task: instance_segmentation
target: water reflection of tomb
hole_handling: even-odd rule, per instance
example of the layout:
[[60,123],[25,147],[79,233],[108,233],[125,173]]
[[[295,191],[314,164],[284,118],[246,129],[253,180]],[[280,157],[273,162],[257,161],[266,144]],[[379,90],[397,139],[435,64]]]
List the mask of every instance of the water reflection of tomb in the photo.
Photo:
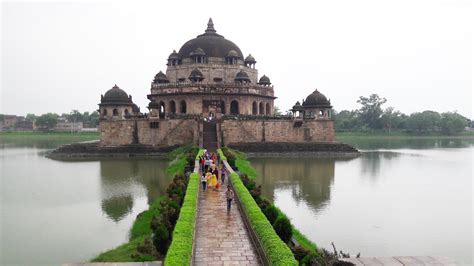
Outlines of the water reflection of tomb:
[[132,210],[134,202],[134,198],[139,197],[145,191],[149,205],[157,198],[165,193],[170,179],[165,172],[168,162],[164,160],[150,159],[117,159],[115,160],[104,160],[100,161],[101,190],[102,200],[102,209],[106,215],[116,222],[120,221]]
[[274,201],[276,191],[281,189],[286,190],[290,190],[294,200],[298,202],[303,201],[309,206],[317,210],[322,208],[330,198],[331,191],[330,188],[334,180],[335,164],[336,158],[307,158],[302,157],[298,158],[251,158],[252,165],[257,171],[259,175],[257,182],[262,185],[262,193],[272,201]]

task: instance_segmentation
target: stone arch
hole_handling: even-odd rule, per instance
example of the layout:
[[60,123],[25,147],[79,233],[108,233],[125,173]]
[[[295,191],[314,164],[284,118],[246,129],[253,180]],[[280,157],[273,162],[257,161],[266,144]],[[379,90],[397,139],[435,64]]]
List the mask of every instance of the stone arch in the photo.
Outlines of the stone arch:
[[102,112],[102,116],[105,117],[107,116],[107,109],[104,108]]
[[127,109],[124,110],[124,115],[127,116],[129,115],[129,110]]
[[185,100],[182,100],[180,103],[180,111],[182,114],[186,114],[187,112],[187,105]]
[[176,104],[174,100],[171,100],[169,104],[170,104],[170,113],[172,114],[176,114]]
[[165,103],[162,101],[160,101],[159,104],[159,116],[160,118],[164,118],[165,116],[166,111],[165,107]]
[[266,111],[266,115],[271,115],[271,107],[270,103],[267,102],[266,105],[266,109],[265,107]]
[[113,116],[118,116],[119,114],[118,110],[115,108],[113,110]]
[[265,113],[264,107],[264,103],[262,102],[260,102],[259,105],[259,113],[260,115],[264,115]]
[[253,115],[257,115],[258,113],[258,109],[256,101],[254,101],[252,105],[252,113]]
[[230,113],[234,115],[240,114],[239,113],[239,104],[237,100],[233,100],[230,105]]

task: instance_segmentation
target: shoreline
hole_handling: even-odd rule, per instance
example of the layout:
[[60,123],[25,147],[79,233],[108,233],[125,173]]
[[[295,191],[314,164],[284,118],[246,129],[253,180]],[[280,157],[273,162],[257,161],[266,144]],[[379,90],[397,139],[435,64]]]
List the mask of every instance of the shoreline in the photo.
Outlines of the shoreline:
[[[45,154],[47,158],[58,160],[92,159],[111,158],[128,158],[132,157],[167,158],[167,154],[178,147],[175,146],[155,147],[148,145],[143,145],[139,144],[119,146],[102,147],[98,145],[99,141],[85,141],[81,142],[63,145]],[[306,156],[331,157],[358,157],[360,152],[348,144],[337,142],[332,143],[250,143],[240,144],[236,143],[228,146],[241,150],[247,153],[252,157],[280,157],[284,155],[289,157]]]

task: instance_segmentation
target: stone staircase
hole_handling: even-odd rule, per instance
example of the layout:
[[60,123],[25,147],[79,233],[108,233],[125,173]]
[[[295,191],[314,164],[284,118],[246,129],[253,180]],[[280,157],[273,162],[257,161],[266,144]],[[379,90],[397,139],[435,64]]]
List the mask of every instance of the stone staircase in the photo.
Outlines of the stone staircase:
[[215,120],[213,121],[207,121],[203,122],[203,147],[209,151],[212,152],[216,152],[218,147],[217,130],[217,125]]

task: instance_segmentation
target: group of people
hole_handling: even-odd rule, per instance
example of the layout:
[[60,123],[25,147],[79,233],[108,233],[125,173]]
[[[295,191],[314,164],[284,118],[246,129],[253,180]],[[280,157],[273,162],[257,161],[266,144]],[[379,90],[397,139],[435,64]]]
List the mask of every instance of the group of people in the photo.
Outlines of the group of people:
[[[205,149],[203,154],[200,158],[201,173],[201,182],[203,191],[206,191],[207,188],[212,188],[215,190],[219,190],[221,186],[225,184],[227,174],[227,170],[224,164],[221,165],[219,163],[218,157],[216,153],[211,153],[206,150]],[[231,189],[230,185],[228,185],[226,190],[227,210],[230,210],[231,205],[234,195]],[[221,169],[218,168],[219,164]]]

